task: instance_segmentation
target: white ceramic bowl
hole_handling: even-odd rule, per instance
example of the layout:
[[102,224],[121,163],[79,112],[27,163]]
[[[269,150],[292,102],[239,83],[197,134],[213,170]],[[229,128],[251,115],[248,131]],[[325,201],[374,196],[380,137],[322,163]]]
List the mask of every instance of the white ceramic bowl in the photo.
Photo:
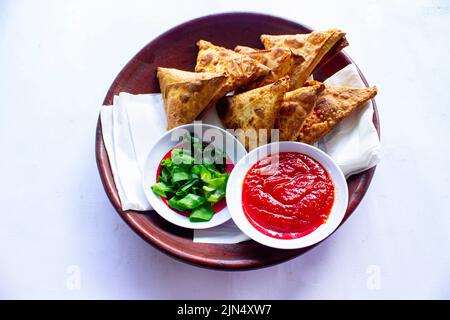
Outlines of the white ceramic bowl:
[[195,123],[180,126],[169,131],[159,138],[152,148],[147,158],[143,175],[143,185],[146,196],[153,209],[162,217],[172,223],[182,227],[193,229],[204,229],[213,227],[221,224],[227,221],[231,218],[227,207],[216,213],[210,221],[206,222],[190,222],[188,217],[182,215],[173,210],[163,202],[160,196],[156,194],[151,190],[151,186],[156,183],[157,177],[157,170],[162,159],[167,153],[175,147],[180,144],[180,140],[186,132],[195,132],[197,136],[203,137],[203,140],[211,143],[215,146],[225,151],[230,160],[235,164],[247,153],[242,144],[230,133],[218,127],[210,125],[193,122]]
[[[348,190],[345,178],[341,170],[333,160],[326,154],[320,150],[312,146],[297,142],[277,142],[265,145],[253,150],[240,160],[235,166],[229,178],[226,193],[228,207],[232,218],[238,227],[250,238],[264,245],[281,249],[294,249],[306,247],[313,245],[321,241],[327,237],[338,227],[345,215],[348,202]],[[275,154],[279,152],[296,152],[306,154],[319,162],[327,171],[334,185],[335,195],[334,203],[327,221],[312,232],[302,237],[293,239],[280,239],[271,237],[260,232],[249,222],[245,215],[242,205],[242,194],[243,182],[246,174],[253,164],[259,160],[271,154]]]

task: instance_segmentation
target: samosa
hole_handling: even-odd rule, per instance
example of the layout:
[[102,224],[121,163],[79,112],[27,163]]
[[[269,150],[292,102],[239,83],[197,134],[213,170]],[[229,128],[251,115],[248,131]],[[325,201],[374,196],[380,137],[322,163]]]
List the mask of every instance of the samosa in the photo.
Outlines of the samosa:
[[225,84],[227,79],[224,75],[211,73],[197,73],[168,68],[164,68],[158,67],[157,74],[163,99],[164,101],[168,125],[168,130],[181,125],[190,123],[195,120],[200,113],[215,102],[217,94]]
[[307,116],[313,110],[319,96],[324,89],[324,85],[320,83],[311,86],[303,87],[297,89],[286,93],[282,102],[277,121],[277,126],[279,130],[279,141],[287,141],[294,140],[297,136],[302,125]]
[[235,133],[238,138],[245,146],[249,150],[268,142],[267,141],[271,135],[271,131],[274,127],[283,98],[284,94],[288,89],[288,77],[284,77],[274,83],[258,88],[230,97],[226,97],[219,102],[218,107],[218,113],[226,128],[235,130]]
[[306,60],[301,64],[292,72],[290,90],[298,88],[302,86],[328,52],[338,53],[332,47],[337,47],[339,51],[348,44],[344,37],[345,37],[345,33],[336,29],[331,29],[324,31],[317,31],[307,34],[283,35],[261,35],[261,40],[265,48],[269,49],[277,47],[286,47],[292,50],[295,55],[301,56]]
[[244,46],[235,46],[235,51],[248,56],[260,62],[269,68],[270,68],[270,72],[265,76],[261,77],[244,88],[247,90],[263,86],[272,83],[285,76],[287,76],[304,61],[303,57],[292,54],[292,52],[289,48],[281,47],[277,47],[266,50],[260,50]]
[[[364,88],[340,87],[324,84],[325,88],[317,100],[316,105],[306,118],[295,140],[310,144],[314,143],[322,138],[332,130],[340,121],[365,104],[369,100],[373,98],[377,93],[377,87]],[[306,82],[306,85],[317,85],[316,81]]]
[[210,72],[227,76],[227,80],[224,86],[220,92],[218,97],[223,96],[227,93],[245,85],[269,73],[270,69],[258,61],[247,56],[219,46],[214,45],[207,41],[201,40],[196,43],[199,48],[195,70],[197,72]]

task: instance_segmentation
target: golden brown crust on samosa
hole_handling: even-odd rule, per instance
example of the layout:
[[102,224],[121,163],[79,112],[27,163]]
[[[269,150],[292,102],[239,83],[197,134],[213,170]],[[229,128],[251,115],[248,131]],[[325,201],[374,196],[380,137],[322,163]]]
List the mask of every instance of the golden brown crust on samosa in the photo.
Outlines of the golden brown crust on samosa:
[[247,85],[245,89],[247,90],[263,86],[272,83],[285,76],[289,76],[294,68],[297,68],[304,60],[302,56],[293,55],[291,50],[289,48],[281,47],[277,47],[266,50],[259,50],[243,46],[236,46],[235,51],[246,55],[258,61],[272,70],[266,75]]
[[266,49],[270,49],[276,47],[287,47],[291,49],[293,53],[304,58],[305,62],[299,65],[291,75],[291,82],[290,89],[292,90],[302,86],[323,58],[336,44],[341,39],[345,36],[345,33],[336,29],[332,29],[324,31],[317,31],[307,34],[285,35],[261,35],[261,41]]
[[307,116],[313,109],[319,96],[324,89],[324,85],[320,83],[315,85],[306,87],[302,87],[295,90],[287,92],[284,96],[283,102],[282,102],[277,121],[277,126],[279,130],[279,141],[287,141],[294,140],[297,136],[302,125]]
[[[321,139],[333,129],[339,122],[350,114],[355,110],[362,106],[369,100],[373,98],[377,93],[377,87],[365,88],[337,87],[325,84],[325,88],[317,100],[316,105],[313,110],[306,118],[300,130],[296,140],[306,143],[312,144]],[[312,84],[307,81],[306,85]]]
[[340,52],[346,47],[350,44],[349,43],[344,35],[340,40],[338,40],[336,44],[328,51],[313,71],[314,72],[326,64],[331,60]]
[[[221,104],[219,107],[219,114],[226,128],[237,130],[237,138],[245,145],[247,149],[251,149],[262,144],[266,143],[259,134],[264,133],[269,140],[271,134],[270,130],[274,128],[283,97],[288,88],[288,77],[284,77],[274,83],[239,94],[232,97],[227,97],[221,100]],[[256,138],[253,142],[245,138],[252,137]]]
[[243,54],[250,53],[260,51],[262,51],[262,49],[258,49],[246,46],[241,45],[237,45],[234,49],[234,51]]
[[157,70],[157,75],[160,85],[162,96],[164,101],[168,125],[168,130],[181,125],[190,123],[195,120],[200,113],[214,102],[218,91],[220,91],[226,81],[226,77],[220,74],[206,73],[197,73],[168,68],[163,68],[159,67]]
[[257,61],[247,56],[219,46],[214,45],[207,41],[201,40],[196,43],[199,48],[195,70],[197,72],[210,72],[227,76],[227,81],[221,93],[222,96],[229,92],[234,90],[239,87],[243,86],[270,72],[269,68]]

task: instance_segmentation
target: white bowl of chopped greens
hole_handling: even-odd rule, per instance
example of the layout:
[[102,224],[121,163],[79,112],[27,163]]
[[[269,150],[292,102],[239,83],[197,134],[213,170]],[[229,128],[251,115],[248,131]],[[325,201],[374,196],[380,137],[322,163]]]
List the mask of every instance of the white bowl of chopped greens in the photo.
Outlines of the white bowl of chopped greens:
[[226,205],[226,188],[230,172],[234,166],[246,153],[245,148],[232,134],[216,126],[196,122],[172,129],[159,138],[152,148],[148,156],[143,174],[143,187],[150,204],[157,213],[170,222],[182,227],[194,229],[202,229],[214,227],[228,221],[231,217]]

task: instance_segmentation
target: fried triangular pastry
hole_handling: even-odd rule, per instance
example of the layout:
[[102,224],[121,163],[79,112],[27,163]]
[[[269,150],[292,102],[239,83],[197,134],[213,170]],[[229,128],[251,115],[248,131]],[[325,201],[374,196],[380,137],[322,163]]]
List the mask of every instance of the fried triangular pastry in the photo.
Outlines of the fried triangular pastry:
[[157,70],[157,75],[160,85],[162,96],[164,101],[168,125],[168,130],[181,125],[190,123],[195,120],[200,113],[214,102],[218,91],[220,91],[226,81],[226,77],[220,74],[206,73],[197,73],[168,68],[163,68],[159,67]]
[[257,61],[247,56],[219,46],[214,45],[207,41],[201,40],[196,43],[199,48],[195,70],[197,72],[210,72],[227,76],[227,81],[224,87],[221,91],[220,95],[224,95],[229,92],[234,90],[239,87],[243,86],[270,72],[269,68]]
[[235,51],[248,56],[256,60],[270,68],[270,72],[266,75],[247,85],[245,89],[247,90],[263,86],[272,83],[285,76],[287,76],[304,61],[303,57],[297,55],[293,55],[291,50],[289,48],[281,47],[277,47],[266,50],[259,50],[243,46],[236,46]]
[[274,127],[275,123],[284,95],[288,88],[288,77],[284,77],[274,83],[239,94],[232,97],[226,97],[219,102],[218,107],[218,113],[226,128],[235,130],[235,134],[248,150],[252,149],[267,142],[271,135],[271,131]]
[[345,36],[336,42],[336,43],[325,55],[315,68],[313,71],[314,72],[326,64],[331,60],[341,51],[346,47],[349,45],[349,44]]
[[244,54],[260,51],[263,51],[260,49],[258,49],[246,46],[241,45],[237,45],[234,49],[234,51],[239,53]]
[[312,86],[302,87],[286,93],[282,102],[277,121],[277,127],[279,130],[279,141],[287,141],[294,140],[297,136],[302,125],[307,116],[313,109],[319,96],[324,89],[324,84],[317,84]]
[[324,57],[330,50],[336,54],[337,52],[331,49],[338,43],[340,51],[347,42],[338,42],[345,36],[345,33],[336,29],[331,29],[324,31],[317,31],[307,34],[283,35],[261,35],[261,41],[266,49],[270,49],[276,47],[287,47],[291,49],[294,54],[301,56],[305,59],[305,62],[299,65],[291,75],[291,85],[290,89],[292,90],[302,86]]
[[[363,88],[340,87],[324,84],[325,88],[317,100],[316,105],[312,111],[308,115],[304,121],[296,140],[306,143],[312,144],[324,137],[327,134],[342,120],[375,96],[377,93],[377,87]],[[307,81],[306,85],[311,84]]]

